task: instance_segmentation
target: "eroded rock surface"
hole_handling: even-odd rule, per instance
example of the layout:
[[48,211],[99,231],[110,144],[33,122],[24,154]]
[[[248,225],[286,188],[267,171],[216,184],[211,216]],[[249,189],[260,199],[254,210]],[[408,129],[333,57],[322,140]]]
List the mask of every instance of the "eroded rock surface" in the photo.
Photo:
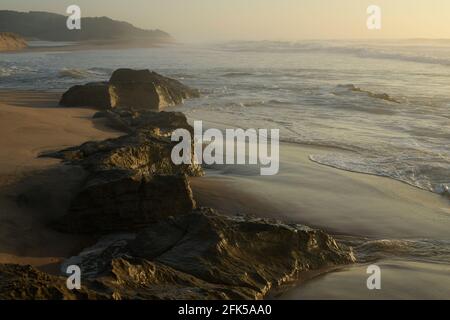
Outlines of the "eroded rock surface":
[[107,232],[125,230],[142,227],[164,217],[186,213],[196,207],[186,176],[202,176],[201,166],[194,164],[175,165],[171,159],[172,148],[176,143],[170,140],[170,133],[180,126],[193,130],[181,113],[158,113],[152,112],[138,113],[131,111],[107,112],[110,116],[123,122],[130,133],[120,137],[98,142],[91,142],[46,155],[61,158],[73,164],[81,165],[89,173],[81,191],[72,200],[69,211],[65,218],[55,223],[55,227],[64,231],[78,233]]
[[286,224],[278,221],[244,216],[226,216],[208,208],[197,208],[187,177],[202,175],[202,169],[197,164],[174,165],[171,159],[171,152],[175,143],[169,140],[174,129],[183,128],[193,132],[182,113],[144,112],[131,109],[118,108],[99,112],[94,116],[109,119],[108,124],[127,133],[120,137],[94,142],[43,155],[59,158],[82,168],[86,178],[79,192],[73,196],[68,214],[54,223],[54,227],[63,232],[101,234],[102,238],[97,243],[65,261],[61,267],[63,276],[68,265],[78,265],[82,272],[82,290],[70,292],[65,286],[66,278],[48,275],[33,268],[14,265],[0,265],[0,298],[9,299],[262,299],[273,289],[295,280],[304,272],[347,264],[355,261],[351,248],[339,244],[324,232],[296,224]]
[[113,108],[132,108],[142,110],[147,110],[160,111],[167,107],[181,104],[185,99],[199,97],[199,90],[192,89],[177,80],[165,77],[157,73],[146,70],[118,69],[112,75],[109,82],[97,82],[74,86],[64,93],[60,101],[60,105],[68,107],[94,107],[99,109],[106,110]]
[[184,85],[178,81],[170,78],[164,77],[154,72],[147,70],[117,69],[112,75],[109,82],[109,91],[111,99],[111,107],[126,107],[139,109],[156,110],[161,110],[169,106],[174,106],[182,103],[184,99],[198,97],[199,95],[198,91],[190,88]]
[[101,109],[110,109],[111,105],[109,93],[109,86],[107,82],[94,82],[83,85],[77,85],[72,87],[62,95],[61,99],[59,103],[61,106],[70,107],[95,107]]
[[0,300],[65,300],[88,299],[107,299],[108,296],[89,290],[85,287],[82,287],[81,290],[71,290],[67,289],[66,282],[67,279],[63,277],[53,276],[40,271],[30,266],[23,266],[12,264],[0,264]]
[[89,281],[95,280],[114,293],[114,298],[177,299],[261,299],[273,288],[295,279],[303,272],[354,262],[353,252],[348,248],[337,244],[333,238],[321,231],[295,224],[287,225],[277,221],[241,216],[224,216],[212,209],[202,208],[186,214],[162,219],[157,223],[150,225],[133,236],[127,235],[121,237],[107,239],[96,247],[87,249],[79,255],[68,260],[65,264],[77,264],[85,271]]

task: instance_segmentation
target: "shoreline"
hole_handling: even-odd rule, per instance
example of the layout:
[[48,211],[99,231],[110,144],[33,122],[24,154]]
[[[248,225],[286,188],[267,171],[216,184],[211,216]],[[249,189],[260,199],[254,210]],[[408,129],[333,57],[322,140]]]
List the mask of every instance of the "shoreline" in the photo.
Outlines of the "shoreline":
[[[261,217],[273,218],[307,225],[324,230],[333,234],[378,239],[418,238],[426,236],[436,239],[445,239],[449,225],[442,225],[437,221],[439,210],[445,210],[445,198],[389,178],[345,171],[318,164],[309,160],[308,153],[328,151],[325,147],[305,147],[287,143],[280,143],[281,164],[279,177],[265,178],[250,174],[246,168],[234,167],[227,171],[222,168],[206,169],[206,177],[190,179],[194,195],[200,205],[213,207],[227,214],[245,213]],[[0,89],[0,113],[3,122],[1,135],[14,138],[2,150],[5,156],[0,164],[0,175],[3,182],[8,175],[11,179],[8,183],[20,182],[14,192],[3,183],[0,192],[2,206],[11,210],[6,218],[10,223],[2,223],[4,238],[0,239],[0,263],[30,264],[44,271],[56,274],[58,263],[98,240],[88,237],[67,235],[52,230],[43,223],[49,216],[49,210],[30,210],[20,207],[10,194],[32,193],[45,181],[55,183],[55,177],[67,176],[61,171],[68,168],[58,160],[36,158],[40,152],[70,147],[87,141],[119,136],[123,133],[109,129],[99,120],[92,121],[92,116],[97,110],[85,108],[56,108],[58,93],[37,91]],[[335,274],[341,274],[339,270],[359,270],[360,264],[347,267],[332,268],[331,272],[316,271],[316,275],[307,279],[306,283],[317,281],[326,281]],[[79,170],[72,168],[72,183],[63,180],[65,197],[60,191],[61,199],[66,199],[71,189],[80,182]],[[292,293],[282,293],[280,297],[298,297],[297,286],[293,285]],[[39,176],[39,172],[55,168],[55,174]],[[7,238],[12,234],[27,234],[27,239]],[[23,182],[13,180],[18,174],[31,177]],[[56,212],[64,208],[60,200],[53,209],[53,218]],[[50,243],[43,252],[37,249],[43,242]],[[408,219],[408,227],[404,226],[403,219]],[[354,279],[355,274],[350,272],[350,279]],[[391,212],[382,212],[391,207]],[[61,183],[54,188],[62,187]]]
[[[179,44],[173,42],[149,43],[145,41],[113,41],[115,40],[108,41],[102,40],[104,41],[87,41],[68,44],[64,45],[44,46],[28,46],[22,49],[4,51],[0,51],[0,54],[16,54],[25,53],[48,52],[74,52],[81,51],[104,50],[138,49],[157,48],[168,46],[175,46]],[[63,43],[65,41],[60,41]]]

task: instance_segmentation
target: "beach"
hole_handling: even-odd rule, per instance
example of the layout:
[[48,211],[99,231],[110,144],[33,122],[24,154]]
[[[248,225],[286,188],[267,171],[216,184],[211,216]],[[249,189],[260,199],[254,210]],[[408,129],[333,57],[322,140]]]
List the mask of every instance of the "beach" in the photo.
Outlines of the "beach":
[[[299,223],[325,230],[341,241],[348,242],[352,245],[359,259],[358,264],[306,275],[285,292],[271,298],[279,299],[444,299],[450,295],[450,281],[448,276],[450,272],[449,209],[449,201],[443,197],[388,178],[344,171],[316,164],[308,159],[310,154],[331,151],[327,148],[282,144],[280,151],[280,174],[274,177],[261,177],[243,168],[228,169],[227,174],[216,170],[207,171],[206,177],[192,180],[192,185],[201,204],[216,207],[231,214],[235,212],[247,213]],[[382,273],[382,290],[367,290],[367,267],[372,264],[380,266]]]
[[91,140],[100,140],[122,134],[115,132],[102,126],[101,120],[95,122],[91,119],[96,110],[89,109],[67,109],[57,107],[61,93],[49,92],[0,90],[0,131],[2,136],[0,152],[0,196],[1,202],[0,263],[8,263],[29,264],[47,271],[59,272],[59,263],[93,241],[89,237],[69,235],[57,232],[48,226],[48,222],[67,211],[72,191],[83,179],[83,172],[79,169],[61,165],[60,161],[47,158],[37,158],[41,152],[58,149]]
[[[266,177],[257,175],[254,170],[246,166],[208,167],[204,178],[190,178],[194,196],[200,206],[211,206],[227,214],[243,213],[307,225],[327,231],[340,240],[352,244],[360,258],[360,264],[328,271],[288,290],[280,297],[293,299],[316,298],[371,298],[371,292],[365,288],[366,266],[370,261],[386,268],[385,289],[376,296],[383,298],[403,298],[405,291],[403,285],[410,276],[419,280],[408,285],[408,298],[443,298],[449,294],[450,283],[446,275],[449,271],[448,232],[450,225],[448,200],[442,196],[387,178],[348,172],[317,164],[309,160],[309,155],[330,152],[330,148],[305,146],[283,143],[280,150],[280,171],[278,175]],[[57,106],[60,92],[1,90],[0,95],[0,132],[3,137],[0,148],[1,204],[0,263],[30,264],[46,271],[56,273],[62,260],[73,255],[97,240],[92,237],[60,233],[49,227],[48,222],[66,212],[72,193],[82,182],[84,174],[80,167],[63,165],[59,160],[38,157],[41,152],[56,150],[89,141],[117,137],[124,134],[106,127],[100,119],[91,119],[96,110],[85,108],[62,108]],[[439,290],[423,285],[439,283]],[[435,243],[434,251],[428,249]]]

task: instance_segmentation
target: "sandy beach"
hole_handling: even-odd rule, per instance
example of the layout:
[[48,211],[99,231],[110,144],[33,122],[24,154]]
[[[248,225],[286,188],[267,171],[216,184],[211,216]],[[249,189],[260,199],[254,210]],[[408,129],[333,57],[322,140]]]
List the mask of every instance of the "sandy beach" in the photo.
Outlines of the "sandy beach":
[[[191,179],[194,195],[200,205],[214,207],[229,214],[246,213],[262,217],[269,217],[316,227],[330,232],[345,241],[349,238],[359,245],[372,241],[388,240],[394,243],[400,239],[447,241],[450,225],[448,200],[435,194],[386,178],[348,172],[316,164],[308,159],[309,154],[324,152],[328,149],[291,144],[282,144],[280,174],[270,177],[259,176],[247,166],[208,168],[206,177]],[[80,184],[84,176],[83,169],[72,166],[64,166],[59,161],[37,157],[41,152],[76,145],[86,141],[116,137],[122,134],[105,127],[100,120],[92,121],[93,109],[56,107],[60,93],[30,91],[4,91],[0,92],[0,131],[2,136],[8,138],[1,140],[0,175],[1,188],[0,263],[30,264],[47,271],[56,271],[60,262],[95,240],[89,237],[63,234],[55,231],[48,226],[48,222],[66,212],[71,192]],[[403,293],[402,284],[410,275],[420,279],[408,287],[411,297],[441,297],[448,293],[449,279],[443,275],[450,271],[448,265],[415,261],[414,252],[407,253],[403,259],[379,258],[386,250],[380,249],[375,258],[391,273],[401,273],[403,276],[392,276],[389,284],[392,288],[379,294],[380,298],[398,298]],[[310,280],[306,284],[288,291],[282,298],[371,298],[369,291],[365,289],[365,263],[344,268]],[[424,288],[424,283],[439,283],[441,287],[438,291]],[[395,255],[395,247],[388,245],[386,249]],[[422,287],[421,291],[415,296],[416,285]]]

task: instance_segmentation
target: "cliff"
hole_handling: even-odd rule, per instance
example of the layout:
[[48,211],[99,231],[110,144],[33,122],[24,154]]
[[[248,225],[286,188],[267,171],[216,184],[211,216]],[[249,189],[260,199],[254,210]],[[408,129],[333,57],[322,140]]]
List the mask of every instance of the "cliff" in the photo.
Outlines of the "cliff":
[[18,35],[12,33],[4,32],[0,32],[0,51],[11,51],[20,50],[27,47],[27,43],[26,42],[23,38]]

